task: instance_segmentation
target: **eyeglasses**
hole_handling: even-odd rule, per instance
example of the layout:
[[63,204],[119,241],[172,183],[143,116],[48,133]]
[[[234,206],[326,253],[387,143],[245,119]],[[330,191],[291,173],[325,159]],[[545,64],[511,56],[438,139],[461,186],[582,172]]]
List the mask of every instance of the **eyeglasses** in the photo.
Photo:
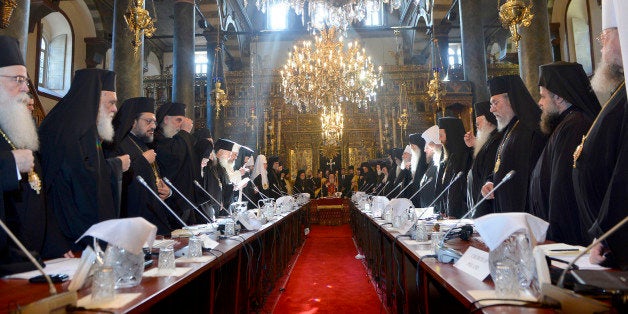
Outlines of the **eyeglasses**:
[[3,77],[13,79],[19,85],[25,84],[25,85],[29,86],[30,84],[29,80],[27,77],[19,75],[13,76],[4,75],[0,75],[0,77]]
[[157,121],[155,119],[139,118],[137,119],[142,120],[145,122],[149,125],[154,124],[155,124],[155,126]]
[[617,30],[616,26],[611,28],[608,28],[603,30],[596,38],[596,41],[601,45],[603,45],[606,41],[608,39],[609,35],[612,31]]

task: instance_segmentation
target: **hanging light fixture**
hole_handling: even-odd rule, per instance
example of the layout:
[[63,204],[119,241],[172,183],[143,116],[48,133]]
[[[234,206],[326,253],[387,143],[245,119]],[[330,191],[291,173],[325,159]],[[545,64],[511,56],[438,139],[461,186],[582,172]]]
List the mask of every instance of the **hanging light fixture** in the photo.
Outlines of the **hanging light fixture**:
[[445,106],[442,101],[447,92],[446,91],[446,85],[442,82],[440,73],[443,69],[442,60],[440,56],[440,52],[438,44],[438,39],[432,37],[432,55],[430,63],[431,63],[431,79],[427,86],[427,93],[433,103],[434,108],[435,112],[440,108],[444,116],[445,110]]
[[515,45],[515,49],[518,49],[518,44],[521,36],[518,32],[518,27],[527,27],[531,24],[531,20],[535,16],[531,13],[532,5],[531,1],[526,4],[526,1],[522,0],[507,0],[504,4],[500,5],[500,0],[498,0],[499,17],[503,27],[510,30],[511,35],[511,39]]
[[17,1],[15,0],[2,0],[2,5],[0,13],[1,15],[0,24],[0,28],[5,29],[9,26],[11,17],[13,13],[13,12],[17,6]]
[[382,69],[376,72],[371,59],[357,41],[349,43],[345,49],[342,37],[337,36],[335,28],[321,30],[320,36],[315,36],[313,45],[311,41],[305,41],[300,45],[295,45],[286,63],[280,72],[282,81],[281,86],[284,96],[284,101],[297,107],[300,112],[310,112],[327,106],[345,104],[352,104],[360,108],[367,108],[368,104],[376,99],[376,91],[378,87],[383,86]]
[[[129,3],[129,6],[124,16],[125,21],[130,31],[134,34],[134,38],[131,43],[134,48],[134,53],[138,53],[137,52],[142,43],[142,39],[141,38],[142,34],[150,38],[156,30],[155,25],[157,18],[151,18],[149,11],[144,8],[144,0],[135,0]],[[156,13],[154,3],[153,4],[154,16],[156,17]]]

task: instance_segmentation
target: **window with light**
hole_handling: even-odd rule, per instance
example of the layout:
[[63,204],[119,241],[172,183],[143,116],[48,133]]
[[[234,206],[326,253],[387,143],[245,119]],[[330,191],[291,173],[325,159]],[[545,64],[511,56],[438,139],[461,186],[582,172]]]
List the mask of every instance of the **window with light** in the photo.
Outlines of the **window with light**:
[[289,7],[287,3],[275,3],[268,7],[267,21],[267,25],[269,29],[274,30],[283,30],[287,28],[287,20]]
[[449,66],[462,64],[461,49],[461,44],[459,43],[451,43],[449,44],[448,53],[448,62]]
[[207,74],[208,72],[208,61],[207,52],[205,51],[200,51],[202,52],[197,51],[196,53],[195,51],[195,73],[198,74]]
[[364,25],[367,26],[380,26],[383,24],[382,21],[382,6],[381,2],[374,1],[370,1],[367,3],[366,10],[366,16],[364,20]]

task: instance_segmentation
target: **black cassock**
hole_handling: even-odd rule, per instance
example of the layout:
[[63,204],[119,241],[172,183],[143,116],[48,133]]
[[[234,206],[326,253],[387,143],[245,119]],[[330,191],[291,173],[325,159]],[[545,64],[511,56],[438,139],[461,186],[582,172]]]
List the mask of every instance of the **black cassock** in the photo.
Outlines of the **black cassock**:
[[[588,133],[580,154],[575,163],[573,174],[575,193],[584,227],[589,229],[589,234],[593,237],[598,237],[628,215],[628,150],[628,115],[625,85],[621,84],[618,89],[602,109]],[[624,226],[606,240],[607,245],[613,253],[617,265],[624,270],[628,269],[628,250],[626,250],[626,238],[628,238],[628,227]]]
[[[445,213],[447,216],[459,218],[466,213],[468,208],[466,202],[466,179],[463,175],[470,169],[472,154],[468,148],[464,150],[451,155],[442,163],[437,182],[436,190],[440,193],[453,182],[450,187],[435,205],[435,212],[438,211]],[[453,181],[456,176],[460,171],[464,174],[454,182]]]
[[546,145],[531,175],[530,182],[529,202],[532,214],[549,222],[549,228],[547,234],[547,239],[557,242],[587,246],[590,242],[582,231],[579,218],[576,199],[574,193],[572,175],[573,153],[581,141],[582,137],[588,130],[592,122],[582,111],[573,106],[563,112],[560,116],[561,120],[550,136]]
[[[256,193],[254,198],[252,199],[257,202],[265,197],[263,196],[270,197],[270,187],[268,186],[265,187],[262,183],[262,178],[261,174],[255,177],[253,181],[255,185],[261,194],[260,193]],[[312,180],[307,180],[310,181]]]
[[[193,149],[194,138],[191,134],[183,130],[179,132],[171,138],[167,138],[157,129],[154,139],[154,148],[157,155],[156,159],[163,178],[168,178],[173,185],[195,205],[202,203],[205,199],[196,194],[194,180],[200,180],[200,163],[197,159]],[[186,224],[205,223],[202,219],[197,219],[195,212],[187,202],[174,191],[173,196],[167,199],[167,202]],[[170,221],[173,225],[176,221]]]
[[233,186],[229,181],[226,171],[223,167],[218,164],[209,164],[205,167],[203,181],[204,188],[212,195],[215,200],[210,201],[214,209],[216,216],[226,216],[230,205],[233,201],[234,191]]
[[[143,152],[149,150],[149,147],[142,141],[129,132],[128,135],[117,145],[115,155],[121,155],[128,154],[131,160],[131,164],[129,170],[124,172],[122,180],[121,207],[121,217],[142,217],[157,226],[157,233],[163,235],[169,235],[173,229],[182,227],[176,218],[172,217],[163,206],[136,178],[138,175],[142,177],[150,188],[157,194],[157,188],[155,174],[153,168],[143,156]],[[176,221],[175,225],[170,223],[171,220]]]
[[58,163],[58,172],[50,173],[50,177],[46,178],[47,185],[45,186],[48,208],[52,215],[47,221],[45,245],[42,254],[44,258],[60,257],[69,250],[76,251],[82,251],[89,241],[85,240],[78,244],[73,243],[90,227],[99,222],[120,217],[117,205],[119,201],[119,186],[122,174],[122,164],[118,158],[105,159],[95,128],[82,136],[76,144],[63,147],[50,148],[62,150],[66,152],[65,158],[60,160],[52,159],[42,163]]
[[406,188],[412,179],[412,175],[410,170],[403,168],[396,177],[391,193],[388,197],[390,200],[397,197],[404,198],[411,196],[408,191],[409,187]]
[[[436,196],[436,185],[438,177],[438,166],[431,162],[420,181],[420,185],[424,186],[423,190],[419,193],[420,207],[426,207],[433,201]],[[431,181],[427,182],[431,179]]]
[[[530,175],[546,142],[545,136],[538,130],[532,130],[527,127],[525,123],[517,123],[518,118],[514,117],[503,131],[503,135],[501,143],[501,155],[499,167],[493,175],[492,181],[495,186],[501,181],[508,172],[515,170],[516,174],[508,181],[503,184],[495,193],[494,204],[494,212],[498,213],[509,212],[529,212],[529,207],[527,203],[529,181]],[[497,149],[499,154],[500,148]]]
[[[488,181],[490,180],[493,173],[495,161],[496,152],[503,134],[496,129],[489,134],[489,137],[477,154],[469,171],[467,177],[467,198],[469,208],[473,207],[482,198],[481,191],[482,186]],[[493,201],[487,199],[477,208],[473,217],[479,217],[493,212]]]
[[273,169],[269,169],[267,174],[268,178],[269,186],[269,194],[265,194],[271,198],[277,199],[283,195],[281,192],[284,192],[281,190],[280,175]]

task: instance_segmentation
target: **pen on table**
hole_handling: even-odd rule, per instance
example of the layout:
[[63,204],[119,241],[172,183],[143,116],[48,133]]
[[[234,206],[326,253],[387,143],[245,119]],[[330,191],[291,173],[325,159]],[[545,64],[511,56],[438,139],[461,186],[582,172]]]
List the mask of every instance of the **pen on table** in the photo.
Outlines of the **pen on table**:
[[573,252],[580,251],[580,249],[552,249],[548,251],[552,252]]

